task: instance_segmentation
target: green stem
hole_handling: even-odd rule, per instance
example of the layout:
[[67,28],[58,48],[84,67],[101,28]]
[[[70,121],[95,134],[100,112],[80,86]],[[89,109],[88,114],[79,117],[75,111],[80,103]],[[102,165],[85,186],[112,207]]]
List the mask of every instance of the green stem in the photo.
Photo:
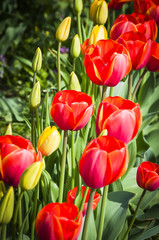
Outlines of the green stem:
[[128,100],[131,100],[132,84],[133,76],[133,72],[132,70],[129,74],[128,87]]
[[147,69],[145,68],[141,76],[140,76],[139,80],[136,85],[132,95],[132,99],[130,100],[134,101],[135,96],[138,89],[143,79],[143,78],[147,72]]
[[6,240],[6,233],[7,225],[5,224],[2,228],[2,240]]
[[36,81],[36,73],[34,73],[33,78],[33,87],[35,85]]
[[89,188],[90,187],[86,186],[82,199],[81,204],[80,202],[79,212],[82,212],[83,210],[84,205],[85,201]]
[[[19,230],[21,228],[22,224],[22,205],[20,200],[19,207],[19,212],[18,210],[19,216]],[[18,187],[18,195],[20,195],[21,191],[21,189],[19,185]]]
[[92,210],[93,198],[94,200],[95,189],[91,189],[89,200],[87,208],[86,216],[84,225],[83,229],[82,240],[87,240],[87,233],[89,222],[89,221],[91,214]]
[[31,221],[31,240],[34,240],[34,234],[35,226],[35,222],[37,207],[37,201],[39,189],[39,183],[38,183],[35,189],[34,196],[34,203],[33,207],[34,205],[33,212],[33,213]]
[[146,190],[144,189],[138,203],[133,217],[127,230],[123,238],[123,240],[124,240],[128,237],[127,236],[129,233],[132,227],[136,217],[139,207],[144,196],[146,192]]
[[71,185],[71,189],[73,189],[75,185],[75,160],[74,145],[74,131],[72,131],[71,134],[71,152],[72,166],[72,172]]
[[62,90],[61,89],[61,79],[60,66],[60,54],[61,42],[58,42],[57,58],[57,65],[58,79],[58,91]]
[[73,72],[75,72],[75,66],[76,58],[73,58],[73,63],[72,68],[73,66]]
[[39,117],[38,108],[36,108],[36,118],[37,128],[38,138],[39,138],[41,133],[40,126],[40,122]]
[[50,115],[49,109],[48,98],[49,94],[48,93],[48,88],[47,91],[45,98],[46,96],[46,101],[45,99],[46,103],[45,107],[46,109],[46,113],[45,124],[45,128],[49,126],[50,126],[50,117],[49,119]]
[[16,240],[16,230],[17,218],[19,207],[21,203],[21,199],[23,195],[24,192],[22,191],[18,197],[17,203],[14,210],[13,221],[13,230],[12,239],[15,240]]
[[104,188],[102,200],[101,210],[100,215],[100,219],[99,223],[98,232],[97,240],[101,240],[102,238],[103,229],[104,221],[105,214],[106,204],[107,197],[108,191],[108,186],[105,186]]
[[109,96],[113,96],[113,92],[114,88],[112,87],[110,87],[110,91]]
[[80,43],[82,43],[82,37],[81,26],[81,22],[80,15],[78,12],[77,16],[78,30],[78,34],[80,39]]
[[31,139],[34,149],[36,145],[35,135],[36,137],[35,131],[35,127],[34,114],[34,110],[32,110],[32,114],[31,123]]
[[105,97],[106,99],[107,86],[103,85],[103,90],[102,97],[102,101]]
[[60,179],[59,194],[59,203],[62,203],[63,199],[63,195],[64,181],[65,173],[66,157],[66,151],[67,145],[68,131],[66,131],[68,130],[64,131],[63,146],[63,151],[61,163],[61,170]]

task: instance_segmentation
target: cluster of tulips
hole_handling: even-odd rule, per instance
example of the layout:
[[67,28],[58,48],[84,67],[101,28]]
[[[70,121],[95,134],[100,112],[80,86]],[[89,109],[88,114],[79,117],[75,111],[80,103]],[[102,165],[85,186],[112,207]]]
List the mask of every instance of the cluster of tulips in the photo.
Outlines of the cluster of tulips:
[[[82,53],[81,57],[88,77],[87,81],[97,87],[101,100],[98,107],[95,97],[81,91],[81,86],[75,73],[75,60],[71,80],[70,89],[61,90],[60,59],[60,48],[63,41],[67,40],[70,30],[71,18],[67,17],[60,25],[56,32],[56,38],[58,42],[57,62],[58,70],[58,92],[54,95],[50,109],[50,115],[55,126],[47,126],[44,130],[39,123],[37,114],[35,123],[35,114],[40,104],[40,84],[36,80],[36,74],[41,69],[42,59],[41,51],[38,47],[32,64],[34,75],[33,88],[30,102],[32,109],[31,141],[19,136],[14,136],[8,133],[0,138],[0,226],[6,226],[11,220],[13,227],[13,240],[20,236],[17,230],[17,221],[21,198],[25,191],[35,189],[35,204],[38,195],[40,178],[45,168],[45,159],[59,148],[62,130],[63,142],[62,157],[60,165],[60,172],[58,202],[47,203],[38,213],[36,207],[32,214],[31,239],[34,239],[34,223],[39,240],[76,240],[81,233],[83,224],[82,240],[86,239],[87,230],[91,209],[95,210],[101,198],[101,216],[106,203],[103,199],[108,191],[108,186],[120,178],[126,173],[129,162],[129,154],[127,144],[136,137],[142,122],[142,117],[139,104],[134,102],[136,93],[144,76],[147,71],[159,72],[159,45],[156,41],[159,21],[159,5],[158,0],[134,1],[135,12],[131,14],[122,14],[115,21],[109,31],[109,40],[107,31],[104,25],[108,16],[108,8],[110,12],[133,0],[111,0],[108,6],[104,0],[94,0],[90,7],[90,18],[95,24],[88,39],[82,41],[81,30],[73,39],[71,47],[71,54],[74,60]],[[154,191],[159,187],[159,164],[146,161],[138,167],[136,179],[138,186],[145,190]],[[93,114],[96,120],[96,136],[91,136],[91,140],[87,139],[85,147],[80,159],[76,159],[79,163],[76,163],[73,148],[75,137],[74,132],[80,132],[88,123],[92,124]],[[112,96],[112,90],[108,96],[108,87],[114,87],[125,77],[129,74],[130,84],[133,72],[145,68],[133,92],[129,91],[128,100],[118,96]],[[72,150],[71,189],[64,198],[65,176],[67,165],[66,157],[69,145],[67,141],[69,134],[72,134],[73,143]],[[79,20],[83,7],[82,0],[75,0],[75,8]],[[99,222],[98,235],[97,240],[102,239],[103,224],[104,220],[102,216]],[[21,190],[17,202],[14,207],[14,192],[19,186]],[[83,182],[77,185],[76,176],[81,177]],[[103,188],[102,196],[96,191]],[[80,204],[76,204],[77,196],[80,197]],[[36,136],[39,140],[36,145]],[[34,130],[37,123],[37,131]],[[125,236],[129,233],[130,227]]]

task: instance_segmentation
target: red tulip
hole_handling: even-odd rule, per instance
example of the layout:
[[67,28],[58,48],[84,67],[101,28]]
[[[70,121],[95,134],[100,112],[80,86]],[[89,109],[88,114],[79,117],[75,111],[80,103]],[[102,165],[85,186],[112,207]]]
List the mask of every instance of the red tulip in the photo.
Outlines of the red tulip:
[[59,91],[55,96],[52,102],[51,109],[50,113],[52,118],[59,128],[63,130],[72,130],[76,131],[84,127],[88,122],[94,111],[94,106],[93,106],[91,97],[84,93],[73,90],[62,90],[64,91]]
[[149,59],[147,65],[146,65],[148,70],[151,71],[155,72],[159,72],[159,43],[158,43],[154,41],[152,41],[151,44],[151,50]]
[[124,33],[132,31],[135,32],[139,32],[145,34],[147,41],[148,39],[155,40],[157,37],[157,33],[158,31],[157,26],[153,18],[150,16],[143,14],[139,14],[134,13],[130,14],[123,14],[118,17],[114,23],[110,31],[110,38],[114,40],[116,40]]
[[4,136],[0,136],[0,178],[6,183],[15,187],[17,187],[19,183],[21,175],[22,175],[23,171],[33,163],[37,161],[42,161],[42,157],[40,151],[37,156],[37,154],[30,141],[23,138],[19,136],[6,135]]
[[41,210],[38,214],[36,219],[35,224],[36,229],[39,240],[45,240],[43,239],[52,240],[75,240],[77,239],[79,235],[81,230],[83,217],[81,211],[78,216],[78,208],[74,205],[70,203],[51,203],[42,208]]
[[120,97],[116,96],[114,97],[108,97],[106,98],[100,103],[97,115],[96,124],[96,130],[97,136],[105,129],[107,129],[109,137],[110,136],[112,136],[119,140],[124,142],[127,143],[133,139],[136,135],[142,122],[142,118],[140,110],[140,107],[138,103],[136,104],[130,100],[126,100]]
[[121,80],[130,72],[131,68],[131,62],[130,57],[128,52],[124,46],[111,40],[100,40],[96,42],[96,44],[89,47],[85,56],[84,63],[87,75],[93,83],[100,85],[112,86],[116,86],[119,82]]
[[108,5],[108,8],[111,9],[115,10],[120,9],[124,4],[134,1],[132,0],[111,0]]
[[123,34],[118,38],[117,42],[124,45],[128,50],[129,52],[132,64],[132,69],[137,70],[138,70],[144,67],[147,63],[149,58],[151,47],[151,40],[147,40],[144,34],[137,32],[128,32]]
[[[77,191],[77,187],[74,188],[67,193],[67,202],[72,203],[72,205],[74,201],[76,196]],[[99,195],[96,191],[94,197],[92,207],[93,210],[95,210],[99,202],[100,198],[100,193]],[[87,208],[90,194],[91,189],[89,189],[86,197],[82,213],[83,215],[83,217],[86,213]],[[84,186],[83,185],[81,189],[82,191],[82,198],[86,187]]]
[[111,136],[102,136],[95,139],[94,139],[86,146],[79,162],[79,172],[82,178],[86,185],[92,188],[97,189],[95,188],[100,188],[112,183],[118,179],[126,172],[128,164],[128,151],[127,147],[125,143],[119,141],[113,137]]
[[142,188],[151,191],[155,191],[158,187],[159,189],[159,165],[148,161],[144,161],[146,162],[141,163],[137,170],[137,178],[136,176],[138,186]]

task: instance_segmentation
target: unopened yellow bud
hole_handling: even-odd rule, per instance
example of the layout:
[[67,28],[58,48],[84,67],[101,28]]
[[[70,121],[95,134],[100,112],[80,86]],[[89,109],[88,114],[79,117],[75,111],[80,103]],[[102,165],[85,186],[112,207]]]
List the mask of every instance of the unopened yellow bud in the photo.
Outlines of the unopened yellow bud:
[[81,87],[78,79],[76,74],[73,72],[71,72],[70,77],[70,90],[72,90],[81,91]]
[[99,40],[103,39],[107,39],[108,36],[106,28],[102,25],[98,26],[97,24],[92,30],[92,31],[90,35],[89,41],[89,45],[94,44]]
[[31,93],[30,100],[30,104],[32,108],[36,108],[40,105],[41,99],[41,89],[39,81],[34,85],[34,86]]
[[39,47],[36,49],[36,50],[32,63],[32,67],[34,72],[36,73],[37,72],[41,69],[42,65],[42,53]]
[[38,183],[40,179],[43,168],[43,162],[39,161],[37,162],[35,162],[28,167],[22,174],[20,180],[20,187],[24,190],[32,190]]
[[9,123],[5,132],[5,135],[12,135],[12,128],[11,123]]
[[56,37],[57,41],[62,42],[66,40],[67,40],[68,37],[70,32],[71,21],[71,17],[66,17],[61,23],[57,29],[56,33]]
[[0,202],[0,225],[3,224],[8,224],[10,221],[13,215],[14,205],[14,190],[12,186],[6,191]]
[[76,34],[73,39],[71,45],[70,53],[73,58],[77,58],[80,54],[81,49],[80,44],[80,40],[78,34]]
[[83,9],[83,1],[81,0],[74,0],[74,7],[75,13],[80,14],[81,14],[81,13]]
[[93,0],[95,1],[91,4],[90,11],[90,17],[92,21],[96,24],[100,24],[104,25],[107,19],[108,15],[108,8],[107,4],[105,0]]
[[3,181],[0,181],[0,201],[6,191],[6,189]]
[[45,128],[41,135],[40,135],[37,146],[38,150],[42,153],[43,156],[48,156],[54,152],[59,146],[61,140],[61,136],[56,127],[54,126],[53,125],[52,129],[50,125],[49,127]]

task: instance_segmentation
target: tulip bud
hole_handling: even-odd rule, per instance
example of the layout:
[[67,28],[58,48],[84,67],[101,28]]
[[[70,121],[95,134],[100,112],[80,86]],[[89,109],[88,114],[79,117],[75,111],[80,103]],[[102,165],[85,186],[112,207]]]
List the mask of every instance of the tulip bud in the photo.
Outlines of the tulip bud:
[[66,17],[61,23],[57,29],[56,32],[56,37],[57,41],[62,42],[66,40],[67,40],[68,37],[70,32],[71,21],[71,17]]
[[80,14],[81,14],[81,13],[83,9],[83,1],[81,0],[74,0],[74,7],[75,13]]
[[71,72],[70,77],[70,90],[72,90],[81,91],[81,87],[78,79],[76,74],[73,72]]
[[34,86],[31,93],[30,100],[30,104],[32,108],[36,108],[40,105],[41,99],[41,89],[39,81],[34,85]]
[[12,128],[11,123],[9,123],[6,130],[4,135],[12,135]]
[[39,162],[35,162],[28,167],[22,174],[20,180],[20,187],[24,190],[32,190],[38,183],[41,176],[41,175],[43,168],[43,162],[37,161]]
[[49,127],[46,127],[40,136],[38,140],[38,142],[37,146],[38,150],[42,153],[43,156],[48,156],[52,154],[59,146],[61,138],[60,134],[55,126],[54,125],[51,129],[51,126],[47,126]]
[[104,136],[108,135],[108,133],[107,129],[105,129],[100,133],[99,138],[100,136]]
[[0,201],[6,191],[6,189],[3,181],[0,181]]
[[72,57],[73,58],[77,58],[80,54],[81,49],[80,44],[80,40],[78,34],[76,34],[73,39],[71,45],[70,53]]
[[90,17],[93,22],[97,24],[101,24],[104,25],[107,19],[108,15],[108,8],[107,4],[105,0],[96,0],[91,4],[90,11]]
[[106,28],[102,25],[98,26],[97,24],[92,30],[92,31],[90,35],[89,41],[89,45],[93,44],[94,46],[95,44],[98,40],[104,39],[106,40],[108,36]]
[[42,63],[42,53],[39,47],[36,49],[36,50],[32,63],[32,67],[34,72],[36,73],[37,72],[41,69]]
[[0,207],[0,225],[4,224],[8,224],[10,221],[12,217],[14,208],[14,190],[12,186],[8,189],[8,190],[4,195],[2,199],[1,198]]

